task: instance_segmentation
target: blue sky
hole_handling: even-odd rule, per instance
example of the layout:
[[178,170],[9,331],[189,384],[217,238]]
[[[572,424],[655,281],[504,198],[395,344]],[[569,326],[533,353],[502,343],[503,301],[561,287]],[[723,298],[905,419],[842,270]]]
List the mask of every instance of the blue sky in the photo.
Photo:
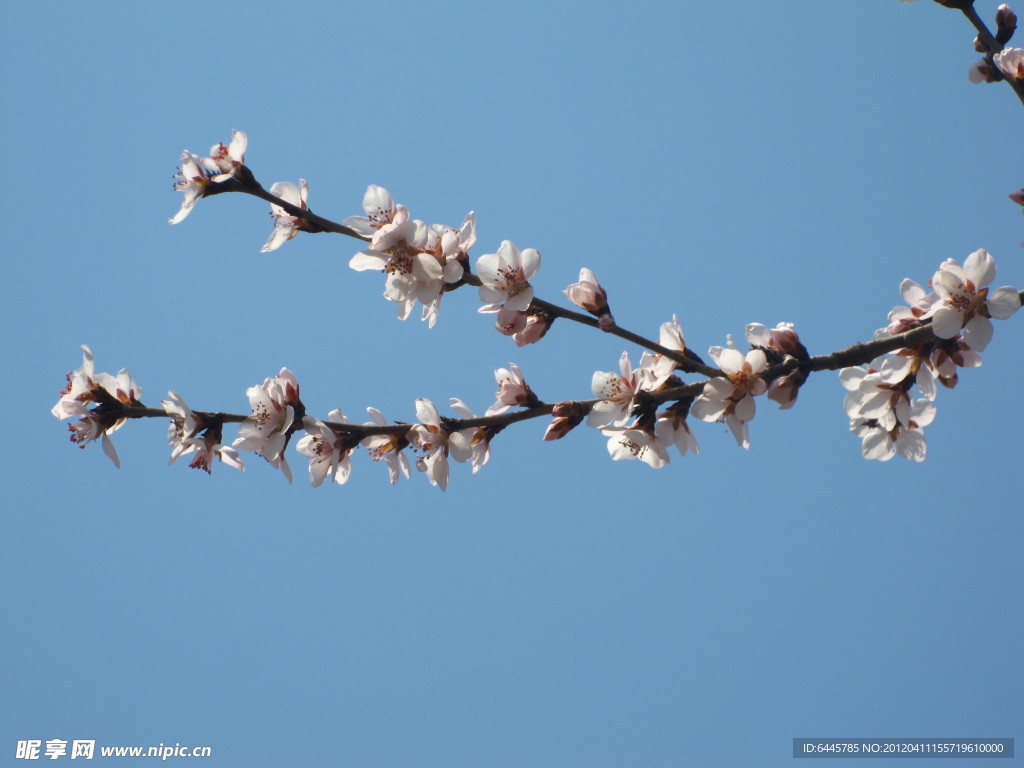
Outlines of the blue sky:
[[[1,756],[11,762],[18,739],[94,739],[104,745],[210,744],[209,765],[510,766],[789,765],[793,737],[1023,736],[1020,457],[1021,316],[999,323],[982,366],[939,394],[924,464],[865,462],[842,409],[844,392],[834,374],[814,375],[788,413],[760,403],[747,452],[719,424],[695,424],[702,451],[655,471],[637,462],[610,462],[603,437],[585,428],[547,444],[539,421],[507,428],[477,476],[458,465],[444,495],[420,476],[389,487],[385,470],[357,454],[348,485],[310,488],[299,456],[293,486],[254,455],[243,475],[217,465],[212,477],[168,461],[164,421],[132,422],[114,435],[123,464],[117,471],[95,445],[79,452],[49,410],[87,343],[105,372],[128,366],[153,406],[174,388],[197,409],[246,411],[245,390],[286,366],[297,374],[306,408],[322,417],[338,406],[355,422],[373,405],[395,420],[414,419],[413,399],[460,397],[479,413],[494,401],[493,369],[516,361],[543,400],[589,398],[592,372],[616,369],[621,341],[560,320],[541,343],[521,349],[495,332],[469,289],[447,296],[437,326],[396,320],[379,275],[348,269],[356,241],[328,234],[299,236],[271,254],[258,253],[272,227],[264,202],[237,194],[202,200],[183,224],[167,226],[181,201],[171,182],[182,148],[202,154],[237,128],[249,132],[248,164],[263,182],[309,180],[311,208],[335,221],[357,213],[367,184],[384,185],[420,219],[455,224],[476,210],[479,257],[507,238],[543,253],[537,295],[556,301],[583,265],[597,272],[621,326],[652,336],[675,313],[699,354],[753,322],[793,321],[813,355],[868,339],[897,302],[903,277],[925,282],[941,261],[987,247],[999,264],[996,285],[1024,285],[1024,220],[1006,195],[1024,184],[1018,152],[1022,107],[1005,85],[971,86],[972,30],[959,14],[930,3],[795,3],[598,3],[434,4],[216,3],[1,4],[6,243],[2,316],[9,394],[27,394],[11,411],[3,454]],[[997,3],[977,2],[988,20]]]

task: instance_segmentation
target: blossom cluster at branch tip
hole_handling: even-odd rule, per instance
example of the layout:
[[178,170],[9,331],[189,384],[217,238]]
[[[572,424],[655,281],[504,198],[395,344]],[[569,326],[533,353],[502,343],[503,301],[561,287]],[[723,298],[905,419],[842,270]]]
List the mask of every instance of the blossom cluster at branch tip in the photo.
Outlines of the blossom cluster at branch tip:
[[184,193],[181,208],[175,216],[169,219],[169,223],[176,224],[185,219],[200,198],[211,194],[211,185],[222,183],[239,177],[245,168],[244,157],[247,146],[247,133],[235,130],[229,146],[219,143],[211,148],[210,156],[201,158],[187,150],[182,152],[174,189]]
[[121,406],[142,406],[140,399],[142,391],[126,369],[122,368],[116,376],[106,373],[95,373],[95,358],[90,348],[82,344],[83,358],[82,367],[66,375],[67,386],[61,391],[58,401],[51,410],[52,415],[61,420],[77,416],[79,420],[69,425],[70,440],[82,448],[99,438],[105,455],[119,468],[120,462],[116,449],[109,435],[124,424]]
[[428,321],[431,328],[436,323],[441,299],[446,288],[460,282],[463,278],[468,260],[468,251],[476,241],[475,214],[471,211],[458,229],[411,219],[407,208],[396,203],[385,188],[370,184],[362,200],[366,217],[349,217],[343,224],[369,239],[369,248],[352,257],[348,266],[357,271],[376,270],[386,273],[384,297],[396,304],[399,319],[406,320],[417,300],[423,305],[422,319]]
[[[1006,319],[1020,308],[1019,292],[1008,285],[991,291],[987,287],[995,277],[995,261],[987,251],[979,249],[968,256],[963,265],[950,258],[942,263],[931,279],[932,294],[910,279],[901,282],[900,291],[908,306],[895,308],[890,312],[888,326],[876,332],[876,338],[884,338],[909,331],[929,321],[935,338],[879,357],[866,366],[846,368],[840,371],[840,382],[850,392],[843,403],[853,432],[862,438],[862,453],[865,458],[886,461],[896,455],[922,462],[927,454],[923,430],[935,417],[936,383],[952,389],[958,383],[957,369],[981,366],[980,354],[992,340],[993,328],[990,318]],[[915,385],[923,398],[915,399],[909,394]]]

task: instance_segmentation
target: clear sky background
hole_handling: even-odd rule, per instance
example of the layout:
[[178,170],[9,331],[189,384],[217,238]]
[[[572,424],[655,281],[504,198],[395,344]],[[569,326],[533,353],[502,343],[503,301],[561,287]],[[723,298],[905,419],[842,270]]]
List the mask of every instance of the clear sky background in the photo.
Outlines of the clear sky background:
[[[939,394],[924,464],[865,462],[849,429],[836,374],[814,375],[789,413],[760,402],[747,452],[719,424],[695,424],[702,451],[655,471],[637,462],[610,462],[603,437],[583,426],[562,441],[544,444],[540,420],[509,428],[494,441],[491,462],[475,477],[458,465],[444,495],[419,474],[391,488],[384,468],[358,452],[349,485],[310,488],[300,455],[294,485],[252,454],[243,475],[219,464],[211,476],[168,461],[165,421],[132,422],[113,436],[124,466],[117,471],[95,444],[80,452],[48,411],[88,343],[102,372],[128,367],[154,406],[173,388],[198,409],[246,412],[245,390],[287,366],[297,375],[308,410],[322,417],[338,406],[355,422],[373,405],[393,419],[414,420],[413,399],[460,397],[479,413],[494,401],[493,369],[516,361],[541,399],[589,398],[592,372],[617,368],[622,341],[561,320],[541,343],[521,349],[493,330],[472,289],[446,296],[437,327],[396,320],[379,275],[347,268],[360,244],[337,235],[302,235],[271,254],[258,253],[272,228],[265,203],[239,194],[203,199],[180,226],[166,224],[181,203],[171,181],[183,147],[201,154],[239,128],[251,137],[246,161],[263,182],[309,180],[311,208],[335,221],[359,213],[367,184],[382,184],[419,219],[457,225],[471,208],[479,217],[474,259],[508,239],[543,252],[537,294],[554,301],[585,265],[598,273],[620,325],[651,336],[675,312],[698,353],[755,322],[793,321],[813,355],[865,340],[884,322],[905,276],[925,283],[942,260],[986,247],[998,261],[997,285],[1024,285],[1024,217],[1006,195],[1024,185],[1020,149],[1024,110],[1006,85],[970,85],[973,31],[959,13],[922,1],[613,3],[22,3],[0,2],[5,225],[2,316],[8,410],[2,453],[0,764],[12,764],[17,739],[93,739],[104,745],[212,745],[211,766],[790,766],[793,737],[1011,737],[1024,738],[1024,581],[1020,443],[1024,316],[999,323],[982,366]],[[989,22],[997,3],[977,2]]]

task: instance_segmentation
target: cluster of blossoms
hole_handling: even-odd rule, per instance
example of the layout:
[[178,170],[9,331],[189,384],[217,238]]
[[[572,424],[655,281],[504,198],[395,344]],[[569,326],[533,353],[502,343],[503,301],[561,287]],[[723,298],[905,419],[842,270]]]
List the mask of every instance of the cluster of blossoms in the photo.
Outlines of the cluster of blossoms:
[[83,345],[83,362],[81,368],[67,374],[67,387],[60,392],[60,398],[51,410],[52,415],[61,420],[73,417],[79,417],[77,421],[68,426],[71,441],[83,447],[100,437],[104,452],[116,466],[120,467],[119,457],[109,435],[124,424],[125,418],[120,415],[121,405],[140,406],[141,388],[135,383],[127,369],[122,369],[116,376],[106,373],[95,373],[95,363],[93,353],[88,346]]
[[395,203],[387,189],[371,184],[364,195],[363,205],[366,215],[347,218],[343,224],[369,240],[369,247],[352,257],[349,266],[356,271],[377,270],[386,273],[384,297],[397,304],[398,319],[407,319],[417,299],[423,306],[422,319],[428,320],[431,328],[435,324],[445,287],[457,285],[462,279],[468,262],[468,251],[476,241],[475,214],[471,211],[458,229],[411,219],[407,207]]
[[[187,150],[182,152],[174,186],[176,190],[184,193],[181,208],[175,216],[169,219],[170,224],[178,223],[186,218],[199,199],[224,191],[228,188],[226,182],[235,181],[251,187],[258,187],[251,172],[245,165],[245,153],[249,142],[246,132],[234,130],[229,146],[219,142],[211,148],[209,156],[201,158]],[[301,217],[290,214],[282,205],[271,203],[271,213],[275,224],[274,229],[261,251],[265,252],[277,249],[300,231],[321,231],[318,226]],[[306,180],[300,180],[299,185],[289,182],[277,182],[270,187],[270,194],[304,211],[308,210],[308,186]]]
[[[746,354],[737,349],[731,337],[726,347],[710,347],[709,354],[718,367],[720,373],[704,383],[698,395],[672,396],[671,391],[683,385],[676,373],[679,357],[702,364],[700,358],[687,348],[678,318],[674,316],[672,321],[661,325],[658,346],[672,354],[644,352],[638,368],[633,367],[627,352],[621,354],[619,372],[596,372],[592,379],[592,390],[597,399],[586,418],[587,425],[599,429],[609,438],[608,449],[613,460],[638,459],[657,469],[670,462],[668,448],[674,444],[680,454],[699,453],[698,443],[687,422],[689,414],[702,421],[725,423],[741,447],[749,448],[749,423],[755,415],[755,397],[766,393],[783,408],[791,408],[807,373],[798,370],[769,380],[764,377],[770,362],[781,363],[787,359],[806,360],[808,356],[791,323],[783,323],[771,330],[758,323],[747,325],[746,337],[752,348]],[[559,403],[545,439],[559,439],[583,419],[573,403]],[[658,411],[659,403],[673,401],[666,409]]]
[[[699,453],[699,448],[685,420],[693,400],[689,398],[680,401],[671,409],[661,413],[656,410],[656,400],[649,395],[667,386],[674,377],[659,366],[655,356],[645,351],[641,357],[639,367],[633,368],[627,351],[623,352],[620,358],[618,372],[594,372],[591,385],[593,393],[600,399],[592,407],[586,421],[589,426],[599,429],[608,439],[608,450],[612,460],[627,460],[638,459],[654,468],[660,468],[670,461],[668,447],[674,444],[683,456],[688,452]],[[680,384],[677,378],[671,384]]]
[[199,199],[213,193],[216,185],[238,177],[244,173],[244,157],[248,140],[247,133],[235,130],[229,146],[219,143],[211,148],[210,156],[201,158],[187,150],[183,151],[180,157],[181,164],[176,177],[175,190],[185,193],[179,212],[168,221],[173,225],[185,219]]
[[209,414],[194,412],[180,395],[173,391],[168,391],[169,399],[161,402],[166,413],[172,417],[168,430],[168,442],[172,448],[169,464],[174,463],[181,455],[194,454],[190,467],[211,473],[214,458],[240,471],[244,471],[244,465],[236,449],[222,443],[223,427],[223,420]]
[[[889,325],[876,332],[876,338],[883,339],[912,330],[929,321],[934,336],[913,347],[902,348],[874,360],[866,366],[846,368],[840,372],[840,381],[849,392],[843,405],[851,421],[851,431],[862,439],[862,452],[865,458],[885,461],[897,454],[916,461],[925,459],[926,445],[922,428],[934,420],[937,383],[952,389],[957,383],[957,369],[981,366],[981,354],[992,338],[993,328],[990,318],[1006,319],[1020,308],[1020,296],[1016,289],[1007,286],[992,290],[987,287],[995,277],[995,261],[983,248],[970,254],[962,266],[952,258],[942,263],[930,281],[933,293],[907,278],[901,285],[901,293],[908,306],[895,307],[889,314]],[[914,400],[910,392],[915,386],[922,397]]]
[[[319,487],[327,478],[344,485],[351,473],[351,452],[362,444],[373,460],[385,459],[392,484],[401,476],[410,477],[410,463],[403,450],[408,447],[417,454],[416,467],[425,474],[432,485],[447,488],[449,455],[457,461],[470,463],[474,474],[489,460],[491,439],[502,426],[450,428],[451,420],[442,418],[433,402],[425,399],[416,400],[417,423],[412,425],[388,424],[378,409],[368,408],[371,419],[364,427],[388,427],[388,431],[366,435],[359,429],[345,429],[350,424],[339,408],[329,412],[326,422],[306,414],[295,375],[286,368],[246,392],[253,413],[245,418],[193,410],[181,395],[171,390],[159,409],[148,409],[139,399],[142,391],[124,368],[116,375],[95,372],[94,356],[89,348],[83,345],[83,363],[80,369],[67,374],[67,385],[50,413],[61,419],[80,417],[69,427],[72,441],[81,447],[100,438],[105,454],[120,468],[120,461],[109,434],[122,426],[128,417],[127,406],[154,413],[130,414],[134,416],[169,416],[168,441],[171,448],[170,464],[184,455],[193,454],[190,467],[212,473],[213,458],[244,472],[239,449],[259,455],[293,481],[285,451],[293,435],[300,430],[306,432],[296,443],[296,451],[308,459],[311,484]],[[499,374],[499,397],[507,400],[506,405],[540,402],[526,388],[517,396]],[[223,443],[223,426],[226,420],[240,421],[237,437],[230,446]],[[477,419],[461,400],[452,398],[449,403],[461,420]]]
[[[352,257],[348,266],[357,271],[376,270],[386,273],[384,297],[396,304],[399,319],[406,320],[417,300],[423,305],[422,319],[435,326],[442,296],[464,283],[469,272],[468,252],[477,240],[475,212],[468,213],[459,229],[411,219],[407,208],[395,202],[388,189],[371,184],[364,195],[363,206],[366,215],[346,218],[344,225],[368,241],[369,247]],[[538,341],[548,330],[552,318],[542,311],[531,307],[535,293],[530,282],[539,269],[541,256],[534,248],[520,250],[512,241],[504,240],[495,253],[486,254],[477,259],[474,284],[478,284],[482,306],[480,312],[497,314],[495,329],[513,338],[518,346]]]
[[534,298],[534,290],[529,281],[535,276],[540,267],[541,257],[537,250],[530,248],[521,251],[512,241],[504,240],[496,253],[482,255],[477,262],[477,272],[482,284],[479,289],[480,299],[485,303],[478,311],[482,313],[497,313],[495,328],[505,335],[512,336],[518,347],[538,341],[545,335],[551,323],[551,319],[546,313],[530,308]]

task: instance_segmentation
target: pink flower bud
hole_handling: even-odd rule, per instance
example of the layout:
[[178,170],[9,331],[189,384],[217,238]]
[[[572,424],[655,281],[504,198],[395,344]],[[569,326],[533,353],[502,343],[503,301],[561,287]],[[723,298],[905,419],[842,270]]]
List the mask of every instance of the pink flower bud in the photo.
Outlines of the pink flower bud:
[[511,406],[532,407],[540,402],[526,382],[521,370],[514,363],[510,363],[508,368],[500,368],[495,371],[495,376],[499,387],[495,404],[490,407],[485,415],[489,416],[504,412]]
[[569,286],[563,291],[569,300],[578,306],[593,314],[599,315],[605,312],[607,308],[607,298],[606,293],[597,280],[593,272],[585,267],[580,270],[579,282]]
[[770,334],[771,342],[771,347],[787,355],[793,356],[797,356],[797,352],[803,348],[795,331],[792,327],[785,327],[781,325],[771,330]]
[[998,75],[989,64],[987,60],[983,58],[972,65],[968,70],[968,77],[971,83],[978,84],[984,82],[992,82],[998,79]]
[[547,316],[536,314],[532,314],[527,316],[523,329],[514,334],[514,340],[517,346],[522,346],[539,341],[546,333],[551,324]]
[[583,419],[582,409],[578,403],[573,401],[563,401],[556,404],[552,409],[552,413],[555,417],[547,429],[543,439],[547,441],[559,439],[581,423]]
[[1016,29],[1017,23],[1017,17],[1013,10],[1006,4],[1001,4],[998,9],[995,17],[997,27],[996,38],[999,43],[1005,45],[1012,37]]

